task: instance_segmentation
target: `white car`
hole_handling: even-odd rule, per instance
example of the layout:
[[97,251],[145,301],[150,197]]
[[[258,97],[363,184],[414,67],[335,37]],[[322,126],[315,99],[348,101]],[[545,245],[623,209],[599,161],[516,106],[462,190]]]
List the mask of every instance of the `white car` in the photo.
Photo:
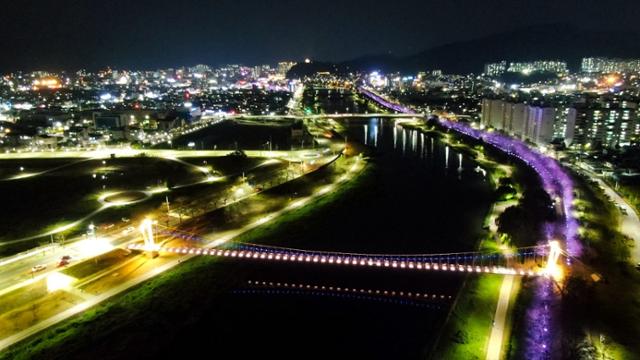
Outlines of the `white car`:
[[31,272],[36,272],[41,271],[45,269],[46,269],[46,265],[35,265],[35,266],[31,268]]
[[130,233],[134,231],[135,229],[134,227],[130,226],[128,227],[122,231],[122,235],[123,234],[125,235]]

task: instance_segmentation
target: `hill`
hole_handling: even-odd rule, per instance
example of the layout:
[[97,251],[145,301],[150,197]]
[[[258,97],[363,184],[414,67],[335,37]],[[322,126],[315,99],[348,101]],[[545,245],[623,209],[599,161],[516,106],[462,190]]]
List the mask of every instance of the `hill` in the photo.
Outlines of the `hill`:
[[[578,70],[581,58],[594,56],[632,58],[640,58],[640,35],[636,33],[617,31],[601,31],[587,30],[565,24],[549,24],[528,27],[509,32],[496,34],[476,39],[437,46],[407,57],[395,57],[387,55],[377,55],[365,56],[348,61],[330,65],[335,72],[364,71],[378,70],[408,73],[432,69],[440,69],[447,73],[465,74],[470,73],[481,73],[485,63],[503,60],[511,61],[550,60],[566,60],[572,70]],[[308,64],[301,64],[292,69],[292,75],[306,74],[313,70]]]

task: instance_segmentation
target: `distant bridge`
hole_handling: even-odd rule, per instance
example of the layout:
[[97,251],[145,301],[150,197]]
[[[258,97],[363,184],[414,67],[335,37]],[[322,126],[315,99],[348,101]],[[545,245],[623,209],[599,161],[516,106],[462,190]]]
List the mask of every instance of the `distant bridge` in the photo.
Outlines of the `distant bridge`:
[[342,118],[369,118],[373,117],[386,118],[418,118],[426,116],[426,114],[420,114],[416,113],[412,114],[400,113],[338,113],[336,114],[321,114],[299,115],[251,115],[247,114],[225,115],[216,115],[202,118],[203,120],[217,118],[215,117],[222,116],[227,119],[244,119],[267,120],[285,120],[308,119],[319,119]]

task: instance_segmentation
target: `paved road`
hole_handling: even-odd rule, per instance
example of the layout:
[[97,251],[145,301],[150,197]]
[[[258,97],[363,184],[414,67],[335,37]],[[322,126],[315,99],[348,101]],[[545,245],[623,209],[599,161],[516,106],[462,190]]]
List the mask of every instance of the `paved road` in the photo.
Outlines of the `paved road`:
[[603,189],[606,195],[608,195],[617,206],[625,209],[626,214],[620,214],[621,217],[620,230],[623,234],[634,240],[635,245],[631,252],[633,260],[636,263],[640,262],[640,219],[633,208],[615,191],[603,181],[598,178],[596,180]]
[[620,213],[621,221],[619,226],[619,230],[634,241],[635,246],[631,251],[631,255],[634,263],[640,263],[640,218],[633,208],[613,189],[602,180],[599,175],[584,167],[580,167],[578,168],[574,166],[574,169],[588,174],[591,178],[595,180],[605,193],[614,203],[617,207],[625,209],[626,214]]
[[115,295],[151,278],[156,275],[172,268],[186,258],[182,257],[146,273],[139,277],[135,278],[92,298],[88,298],[83,302],[63,312],[42,321],[33,326],[4,339],[0,340],[0,350],[4,349],[39,332],[72,316],[76,315],[101,302],[110,297]]
[[[24,286],[29,283],[46,277],[50,273],[60,269],[57,266],[58,262],[63,255],[68,255],[72,257],[72,263],[76,263],[111,250],[112,246],[95,249],[87,246],[89,240],[79,237],[64,246],[55,246],[40,250],[31,251],[24,258],[19,258],[15,261],[11,261],[11,258],[3,259],[0,269],[0,295],[5,294],[17,288]],[[118,232],[112,232],[110,236],[104,237],[114,246],[125,244],[129,241],[136,239],[137,231],[127,234],[122,234],[119,229]],[[35,273],[31,273],[31,268],[36,265],[46,265],[46,269]]]
[[489,341],[486,360],[499,360],[501,356],[501,351],[504,338],[504,334],[506,326],[506,321],[514,278],[514,275],[505,275],[500,290],[500,295],[494,318],[494,322]]

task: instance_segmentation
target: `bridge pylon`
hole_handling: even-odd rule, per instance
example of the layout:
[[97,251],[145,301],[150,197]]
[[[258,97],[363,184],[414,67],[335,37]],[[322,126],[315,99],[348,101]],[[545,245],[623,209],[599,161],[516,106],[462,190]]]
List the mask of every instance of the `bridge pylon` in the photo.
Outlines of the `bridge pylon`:
[[554,240],[549,242],[549,254],[547,260],[547,264],[543,272],[546,276],[559,280],[563,277],[563,270],[560,266],[558,260],[562,253],[559,241]]
[[159,246],[155,242],[154,233],[153,229],[154,221],[148,218],[144,219],[139,228],[139,230],[143,236],[144,244],[144,250],[151,252],[158,252]]

